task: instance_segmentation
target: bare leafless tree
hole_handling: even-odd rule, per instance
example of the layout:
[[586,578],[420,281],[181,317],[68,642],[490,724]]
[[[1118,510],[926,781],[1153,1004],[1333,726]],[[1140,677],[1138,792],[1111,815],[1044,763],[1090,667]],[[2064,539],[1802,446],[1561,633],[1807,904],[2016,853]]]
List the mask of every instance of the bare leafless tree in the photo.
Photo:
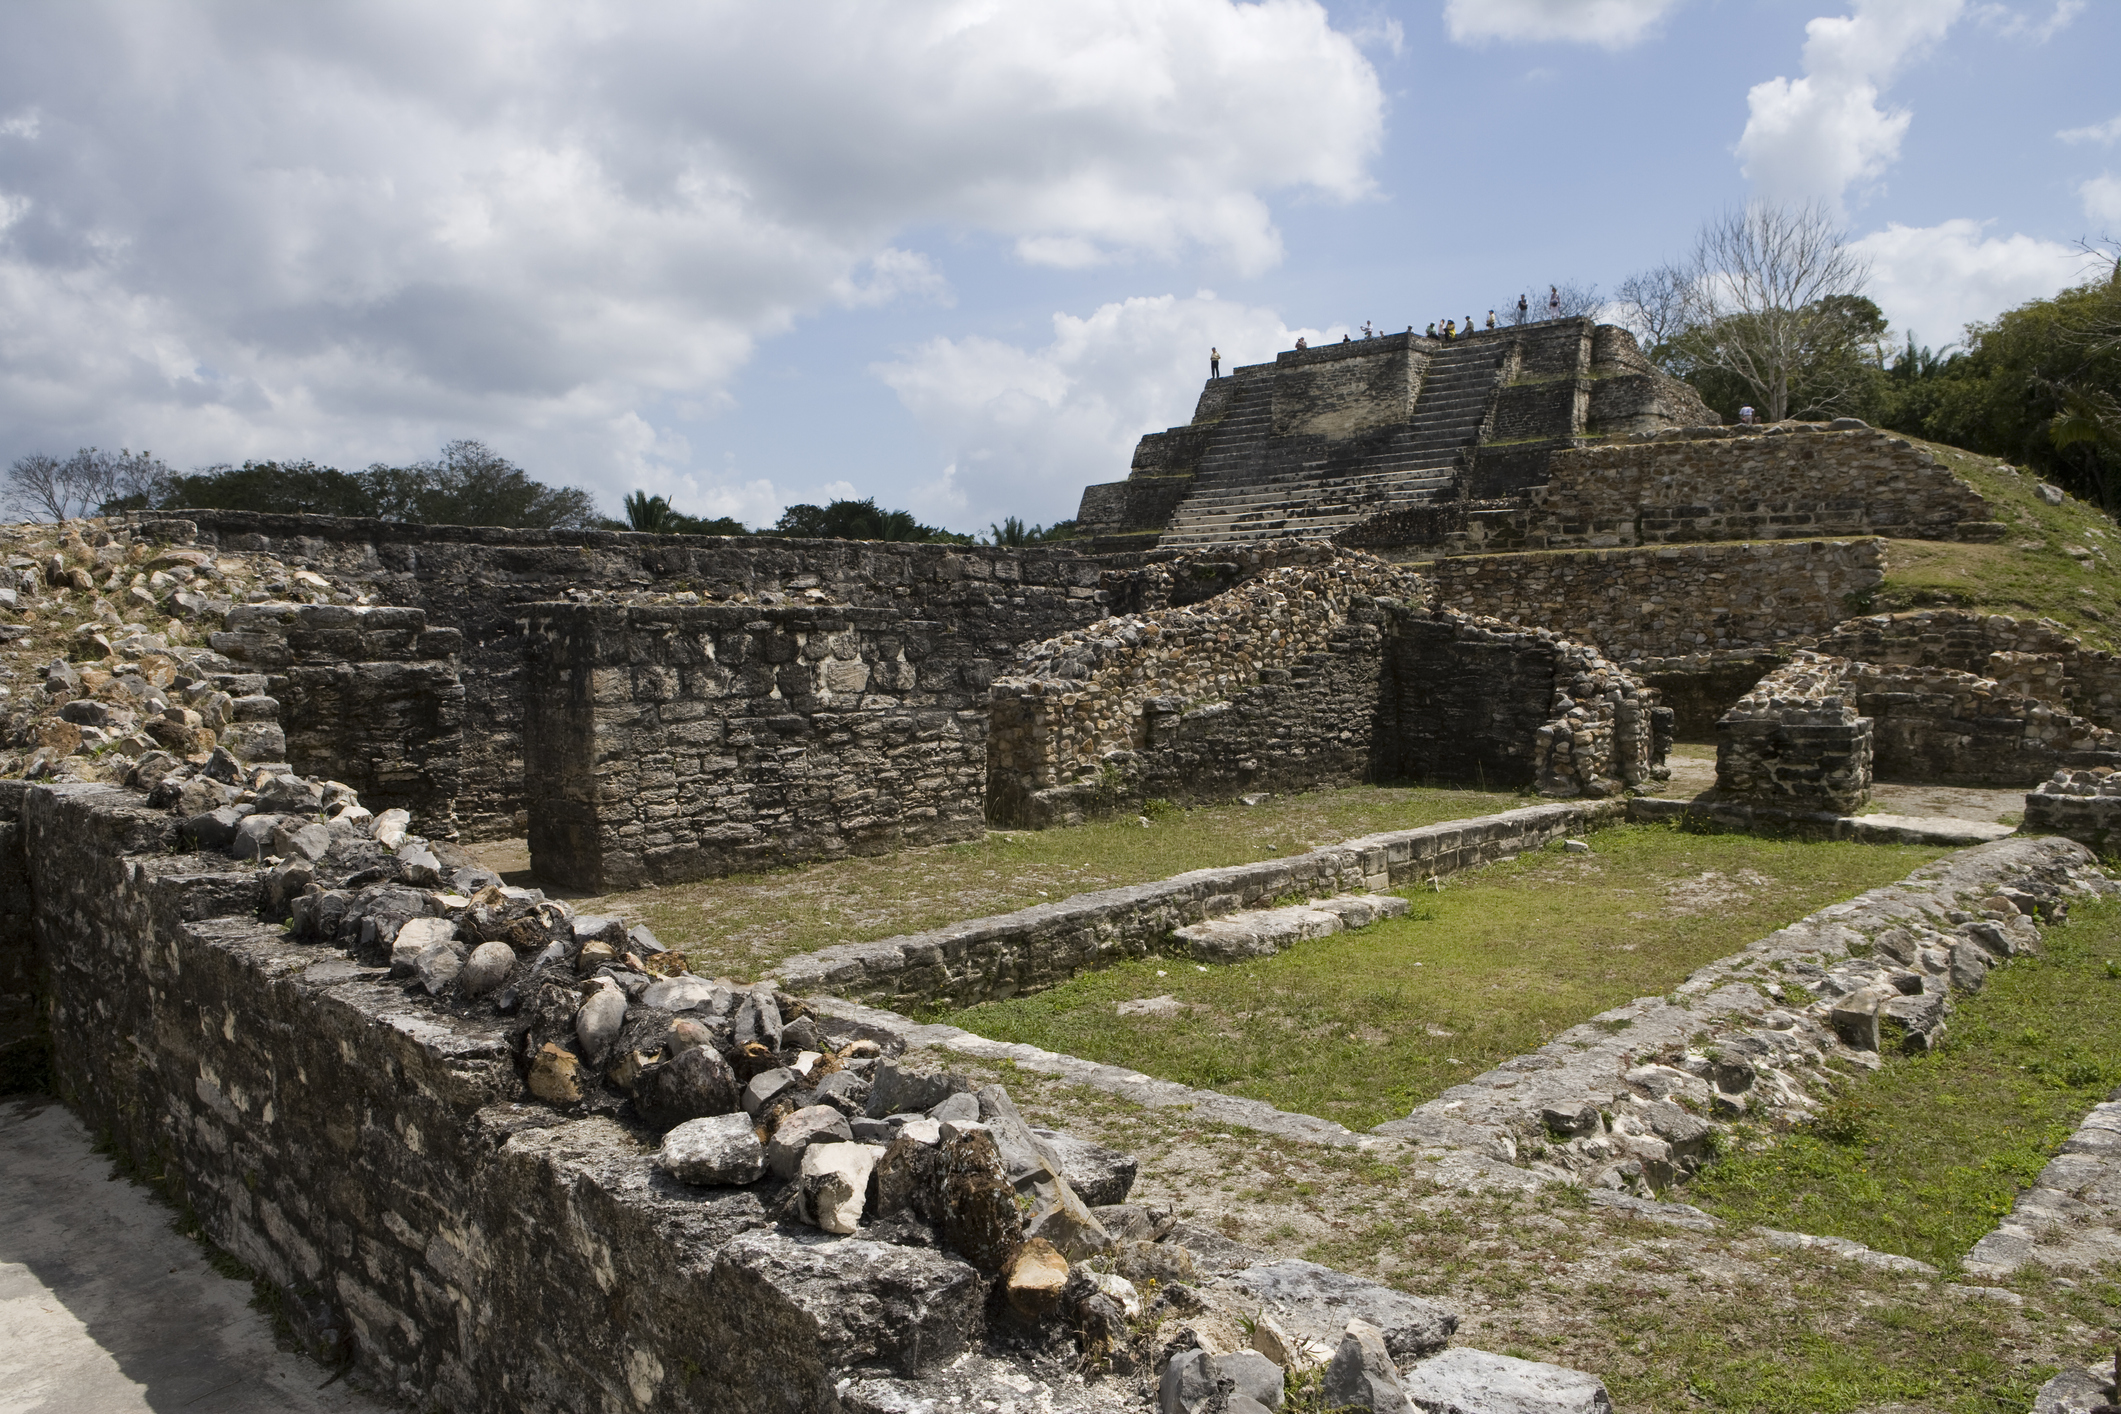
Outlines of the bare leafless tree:
[[121,503],[143,503],[172,471],[151,453],[124,450],[114,453],[86,447],[65,460],[38,452],[18,458],[5,473],[4,498],[13,508],[32,517],[48,517],[56,522],[90,515]]
[[1667,346],[1686,325],[1687,277],[1680,267],[1667,263],[1628,277],[1617,289],[1612,306],[1614,320],[1634,334],[1646,351]]
[[1828,207],[1818,203],[1795,206],[1755,203],[1707,222],[1701,230],[1685,273],[1683,309],[1691,355],[1699,366],[1719,369],[1742,381],[1758,398],[1768,421],[1788,416],[1792,384],[1817,360],[1818,351],[1841,347],[1852,301],[1863,294],[1870,273],[1868,263],[1849,249],[1844,232]]

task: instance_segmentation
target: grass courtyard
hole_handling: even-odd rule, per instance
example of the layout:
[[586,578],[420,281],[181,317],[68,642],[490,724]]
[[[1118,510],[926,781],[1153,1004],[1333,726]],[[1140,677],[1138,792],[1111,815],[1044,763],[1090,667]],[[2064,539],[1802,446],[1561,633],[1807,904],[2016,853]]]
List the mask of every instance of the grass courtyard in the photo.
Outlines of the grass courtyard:
[[867,941],[1007,912],[1088,891],[1158,880],[1186,871],[1288,856],[1361,835],[1486,815],[1546,802],[1520,793],[1405,786],[1357,786],[1272,797],[1255,808],[1234,803],[1185,809],[1157,808],[1151,817],[1123,816],[1074,828],[1023,832],[991,831],[978,840],[603,896],[579,905],[647,923],[667,945],[683,950],[694,972],[754,977],[783,958],[839,943]]
[[[1933,848],[1790,841],[1693,832],[1666,825],[1623,825],[1596,832],[1590,854],[1566,854],[1558,846],[1445,879],[1441,891],[1409,890],[1411,916],[1296,946],[1273,957],[1209,968],[1172,958],[1123,963],[1040,993],[961,1009],[938,1018],[988,1037],[1034,1045],[1327,1118],[1359,1130],[1406,1114],[1414,1105],[1616,1004],[1668,991],[1694,969],[1818,908],[1900,878],[1942,852]],[[1118,1015],[1121,1002],[1165,996],[1180,1004],[1174,1015]]]

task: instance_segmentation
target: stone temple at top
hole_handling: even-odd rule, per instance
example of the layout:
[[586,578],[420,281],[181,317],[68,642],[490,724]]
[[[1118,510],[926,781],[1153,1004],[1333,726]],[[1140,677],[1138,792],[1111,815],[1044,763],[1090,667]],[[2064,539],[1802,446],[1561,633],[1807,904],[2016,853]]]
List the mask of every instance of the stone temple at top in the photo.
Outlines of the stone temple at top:
[[1448,342],[1408,333],[1281,352],[1272,363],[1244,366],[1206,382],[1191,423],[1141,438],[1127,480],[1086,487],[1076,519],[1084,534],[1180,548],[1283,537],[1330,538],[1351,546],[1437,544],[1479,510],[1512,507],[1547,479],[1551,454],[1609,437],[1720,422],[1689,386],[1654,367],[1626,330],[1575,317],[1472,333]]

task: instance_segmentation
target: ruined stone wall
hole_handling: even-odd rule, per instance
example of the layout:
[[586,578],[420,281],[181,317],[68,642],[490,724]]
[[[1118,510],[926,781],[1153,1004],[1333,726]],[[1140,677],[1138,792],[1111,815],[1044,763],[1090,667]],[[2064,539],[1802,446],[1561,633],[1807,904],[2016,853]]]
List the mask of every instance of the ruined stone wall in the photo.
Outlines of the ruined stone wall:
[[1553,453],[1544,485],[1531,491],[1528,509],[1475,514],[1451,546],[1457,552],[1864,535],[1943,540],[1995,540],[2002,532],[1987,501],[1927,453],[1890,434],[1866,428],[1832,430],[1825,425],[1785,424],[1767,428],[1701,427],[1667,430]]
[[2106,766],[2077,769],[2059,769],[2026,796],[2024,833],[2061,835],[2088,846],[2104,857],[2121,853],[2121,773]]
[[2121,736],[2042,701],[2013,693],[1993,680],[1945,668],[1861,663],[1799,650],[1788,665],[1768,675],[1718,723],[1718,790],[1792,808],[1850,811],[1867,799],[1871,779],[1976,786],[2028,786],[2061,767],[2121,764]]
[[740,537],[726,538],[416,525],[358,519],[201,510],[141,517],[179,525],[207,547],[269,551],[297,570],[314,570],[394,604],[425,610],[431,626],[462,631],[459,667],[465,691],[458,820],[466,838],[495,838],[525,829],[521,612],[527,605],[606,593],[697,593],[704,602],[809,603],[891,608],[941,626],[936,650],[973,673],[993,673],[1018,648],[1104,616],[1103,576],[1138,568],[1144,556],[1094,558],[1057,546],[1008,548]]
[[952,654],[944,626],[889,609],[579,605],[532,605],[520,632],[528,647],[526,754],[539,765],[529,781],[530,848],[539,876],[592,892],[685,880],[803,860],[875,853],[973,837],[982,831],[986,685],[977,666]]
[[50,1041],[39,998],[39,967],[32,927],[32,900],[22,847],[19,806],[27,783],[0,779],[0,1095],[43,1085]]
[[1594,650],[1555,635],[1447,613],[1431,617],[1420,579],[1368,556],[1347,555],[1318,564],[1277,568],[1200,605],[1116,618],[1032,648],[992,690],[987,785],[989,820],[1031,826],[1068,823],[1144,798],[1224,800],[1251,789],[1287,790],[1379,779],[1442,779],[1537,787],[1548,795],[1605,794],[1649,779],[1664,755],[1652,697]]
[[980,1325],[970,1269],[944,1252],[777,1232],[756,1188],[690,1189],[653,1168],[654,1151],[612,1117],[570,1115],[524,1100],[500,1025],[416,1007],[382,969],[361,967],[337,950],[304,945],[255,918],[263,875],[215,857],[170,852],[171,817],[141,809],[139,796],[99,786],[59,786],[17,792],[24,866],[36,886],[35,924],[51,973],[60,1092],[123,1161],[153,1175],[197,1217],[206,1235],[280,1291],[296,1338],[329,1364],[345,1358],[407,1406],[501,1413],[529,1408],[797,1414],[841,1408],[833,1388],[841,1366],[869,1362],[886,1371],[952,1357]]
[[1443,611],[1432,616],[1402,611],[1393,615],[1387,642],[1387,686],[1381,702],[1377,777],[1507,788],[1532,786],[1547,796],[1606,796],[1659,776],[1669,739],[1668,714],[1660,716],[1653,694],[1594,650],[1543,630],[1526,630]]
[[2060,623],[1953,609],[1928,609],[1850,619],[1818,639],[1819,652],[1876,664],[1945,667],[1993,679],[2013,693],[2046,701],[2107,728],[2121,727],[2121,658],[2086,647]]
[[1362,779],[1370,763],[1369,723],[1375,714],[1379,597],[1422,593],[1418,579],[1366,556],[1346,555],[1325,563],[1274,568],[1206,602],[1117,617],[1028,648],[991,690],[986,785],[987,816],[998,824],[1060,824],[1129,799],[1175,791],[1174,799],[1225,799],[1271,775],[1281,790]]
[[1977,786],[2031,786],[2061,766],[2120,760],[2121,737],[2049,703],[2017,694],[1994,680],[1946,668],[1859,663],[1848,663],[1843,679],[1859,710],[1874,721],[1875,771],[1883,779]]
[[230,661],[267,677],[265,691],[279,702],[286,761],[299,773],[349,784],[376,809],[405,808],[431,833],[449,833],[462,778],[464,690],[455,660],[464,639],[458,629],[429,627],[425,612],[411,608],[267,603],[233,606],[209,643]]
[[1858,714],[1853,694],[1844,684],[1845,663],[1800,651],[1791,663],[1764,678],[1717,723],[1717,791],[1775,807],[1852,814],[1869,799],[1872,782],[1872,721]]
[[1772,645],[1829,632],[1884,580],[1886,547],[1876,539],[1852,541],[1806,540],[1753,544],[1709,544],[1448,557],[1420,565],[1441,603],[1461,611],[1544,628],[1596,646],[1616,661],[1665,658]]

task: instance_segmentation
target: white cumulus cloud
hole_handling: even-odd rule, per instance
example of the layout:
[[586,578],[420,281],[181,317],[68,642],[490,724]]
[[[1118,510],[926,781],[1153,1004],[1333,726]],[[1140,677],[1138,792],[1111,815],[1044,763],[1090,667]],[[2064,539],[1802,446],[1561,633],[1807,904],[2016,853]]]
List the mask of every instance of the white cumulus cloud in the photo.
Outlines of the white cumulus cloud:
[[1841,200],[1850,185],[1877,179],[1896,159],[1913,115],[1907,110],[1881,106],[1882,92],[1903,65],[1945,35],[1965,8],[1965,0],[1855,0],[1851,15],[1815,18],[1807,24],[1802,78],[1776,77],[1748,91],[1749,119],[1737,146],[1745,174],[1762,196],[1774,201]]
[[1249,275],[1281,258],[1270,199],[1283,192],[1362,198],[1382,132],[1383,99],[1371,64],[1314,0],[1082,0],[1060,7],[968,0],[763,6],[732,0],[595,0],[543,8],[498,0],[392,7],[341,0],[264,9],[232,0],[80,0],[11,14],[0,65],[0,457],[85,443],[145,445],[176,462],[309,455],[344,465],[429,452],[447,435],[480,435],[544,473],[619,493],[700,479],[730,506],[763,503],[756,474],[692,466],[690,448],[655,425],[673,407],[712,412],[757,345],[817,310],[951,299],[948,275],[915,233],[991,233],[1033,262],[1067,265],[1202,256]]
[[1911,330],[1922,343],[1935,347],[1958,343],[1966,324],[1989,319],[2028,300],[2045,297],[2084,277],[2084,253],[2066,245],[2018,234],[1985,238],[1982,223],[1959,218],[1926,228],[1893,224],[1852,244],[1872,264],[1871,294],[1903,339]]
[[2059,131],[2056,136],[2064,142],[2075,143],[2094,143],[2104,146],[2112,146],[2117,141],[2121,141],[2121,115],[2117,115],[2103,123]]
[[1190,297],[1139,297],[1106,304],[1086,316],[1055,313],[1051,341],[1033,348],[987,337],[936,338],[873,370],[947,450],[948,470],[918,493],[913,510],[927,517],[947,516],[954,524],[984,526],[1012,513],[1040,523],[1073,517],[1084,485],[1123,479],[1140,435],[1190,420],[1208,365],[1210,347],[1220,350],[1226,375],[1239,364],[1268,361],[1302,334],[1314,341],[1339,337],[1343,330],[1290,328],[1273,311],[1220,299],[1205,290]]
[[2121,226],[2121,180],[2109,172],[2085,181],[2077,189],[2088,219],[2110,227]]
[[1626,48],[1640,41],[1665,14],[1678,6],[1681,0],[1447,0],[1444,17],[1449,36],[1459,43],[1546,41],[1589,43],[1612,49]]

